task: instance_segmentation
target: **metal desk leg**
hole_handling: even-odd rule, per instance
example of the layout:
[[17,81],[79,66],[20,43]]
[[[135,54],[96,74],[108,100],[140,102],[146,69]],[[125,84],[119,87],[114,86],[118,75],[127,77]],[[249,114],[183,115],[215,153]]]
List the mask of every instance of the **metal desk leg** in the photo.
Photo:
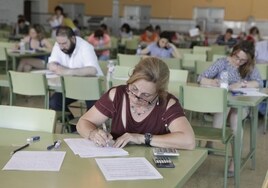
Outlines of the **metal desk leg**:
[[240,176],[241,158],[241,141],[242,123],[242,111],[243,107],[241,106],[240,105],[237,109],[238,117],[237,128],[237,132],[235,136],[234,153],[235,171],[234,169],[235,177],[235,187],[238,188],[240,187]]
[[256,165],[256,137],[258,122],[258,110],[257,106],[252,108],[253,110],[253,116],[252,120],[253,122],[251,123],[250,140],[250,152],[252,152],[251,168],[254,170]]

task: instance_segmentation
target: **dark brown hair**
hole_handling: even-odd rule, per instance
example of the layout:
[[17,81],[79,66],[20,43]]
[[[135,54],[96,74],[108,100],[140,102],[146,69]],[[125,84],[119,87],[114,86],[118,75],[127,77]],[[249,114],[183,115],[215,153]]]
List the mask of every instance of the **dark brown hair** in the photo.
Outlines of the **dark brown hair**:
[[255,59],[254,61],[255,55],[255,50],[254,43],[251,41],[245,40],[240,42],[234,46],[232,51],[231,56],[233,56],[242,51],[247,54],[248,60],[248,61],[239,67],[239,72],[241,77],[244,78],[253,71],[255,64]]

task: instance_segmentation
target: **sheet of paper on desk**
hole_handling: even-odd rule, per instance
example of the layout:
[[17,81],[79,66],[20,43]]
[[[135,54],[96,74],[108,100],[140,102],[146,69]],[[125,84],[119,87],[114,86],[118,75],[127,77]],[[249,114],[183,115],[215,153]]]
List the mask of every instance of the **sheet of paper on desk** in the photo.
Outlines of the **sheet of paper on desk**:
[[121,148],[105,147],[100,147],[96,146],[93,142],[87,139],[81,138],[74,138],[70,139],[64,139],[64,140],[74,153],[74,154],[78,155],[83,158],[98,157],[118,156],[125,156],[129,153]]
[[260,92],[258,88],[240,88],[232,90],[235,91],[239,91],[243,93],[244,93],[245,96],[268,96],[267,94],[263,93]]
[[103,159],[97,158],[96,161],[104,176],[107,181],[120,180],[130,180],[151,179],[161,179],[163,178],[161,174],[154,168],[150,162],[143,157],[135,157],[131,158],[101,158]]
[[60,151],[20,151],[15,153],[4,167],[3,170],[12,170],[31,171],[59,171],[63,161],[66,152]]
[[47,75],[46,76],[46,78],[57,78],[60,76],[58,75],[53,72],[49,70],[34,70],[36,71],[31,71],[31,73],[39,73]]

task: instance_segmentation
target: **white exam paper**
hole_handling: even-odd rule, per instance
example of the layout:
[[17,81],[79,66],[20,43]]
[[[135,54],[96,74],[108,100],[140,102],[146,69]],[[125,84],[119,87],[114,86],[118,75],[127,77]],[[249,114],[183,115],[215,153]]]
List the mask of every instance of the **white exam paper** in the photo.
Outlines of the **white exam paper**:
[[235,91],[239,91],[243,92],[245,96],[268,96],[267,94],[263,93],[262,94],[259,90],[259,88],[240,88],[232,90]]
[[13,154],[11,158],[4,167],[3,170],[13,170],[32,171],[59,171],[63,161],[66,152],[60,151],[19,151],[14,154]]
[[64,140],[74,153],[74,154],[78,155],[83,158],[96,157],[118,156],[125,156],[129,153],[121,148],[105,147],[99,147],[94,144],[95,143],[87,139],[81,138],[72,138],[70,139],[64,139]]
[[104,176],[107,181],[122,180],[130,180],[151,179],[161,179],[163,178],[161,174],[152,166],[150,162],[143,157],[135,157],[131,158],[102,158],[104,159],[97,158],[96,161]]

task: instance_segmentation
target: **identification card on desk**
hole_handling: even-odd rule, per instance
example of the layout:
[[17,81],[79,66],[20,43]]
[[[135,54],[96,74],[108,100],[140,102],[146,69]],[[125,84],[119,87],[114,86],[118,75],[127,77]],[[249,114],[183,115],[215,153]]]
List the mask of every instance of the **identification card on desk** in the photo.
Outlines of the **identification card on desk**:
[[153,148],[153,152],[154,156],[179,156],[178,150],[173,148]]

